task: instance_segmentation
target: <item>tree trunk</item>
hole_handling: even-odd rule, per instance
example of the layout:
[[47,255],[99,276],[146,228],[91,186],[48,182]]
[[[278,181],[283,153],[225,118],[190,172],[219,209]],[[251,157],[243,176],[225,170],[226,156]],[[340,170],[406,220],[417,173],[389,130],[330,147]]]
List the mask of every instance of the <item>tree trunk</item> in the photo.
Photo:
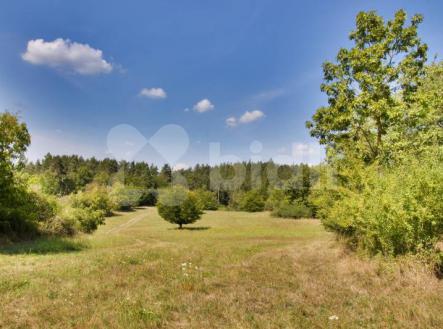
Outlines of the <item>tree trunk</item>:
[[184,224],[180,223],[179,224],[179,229],[182,229],[182,225]]

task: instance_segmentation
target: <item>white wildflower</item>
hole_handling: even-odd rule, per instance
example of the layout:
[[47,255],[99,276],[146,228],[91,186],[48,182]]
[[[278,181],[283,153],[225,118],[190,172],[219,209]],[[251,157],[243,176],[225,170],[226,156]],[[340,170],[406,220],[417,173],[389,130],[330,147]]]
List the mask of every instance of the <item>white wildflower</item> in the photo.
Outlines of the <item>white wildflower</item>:
[[338,320],[339,319],[337,315],[333,315],[329,317],[329,320]]

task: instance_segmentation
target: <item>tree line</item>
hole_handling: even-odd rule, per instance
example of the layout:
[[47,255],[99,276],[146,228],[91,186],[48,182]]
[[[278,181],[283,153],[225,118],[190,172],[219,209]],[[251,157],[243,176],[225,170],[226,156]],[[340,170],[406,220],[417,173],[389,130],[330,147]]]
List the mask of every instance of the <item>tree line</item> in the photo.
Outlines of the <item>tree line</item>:
[[255,163],[250,162],[234,163],[226,163],[215,166],[200,164],[188,169],[174,170],[167,163],[160,168],[146,162],[119,161],[108,158],[103,159],[87,158],[76,155],[53,155],[49,153],[42,159],[34,162],[25,161],[24,153],[32,140],[25,123],[21,122],[17,115],[5,111],[0,116],[1,131],[0,135],[2,182],[0,193],[0,238],[11,241],[45,234],[56,235],[71,235],[81,232],[89,233],[105,222],[105,217],[112,215],[114,211],[130,210],[138,206],[155,206],[161,195],[178,186],[188,192],[173,192],[178,195],[190,194],[188,199],[195,203],[188,209],[194,209],[198,213],[204,210],[216,210],[220,208],[247,211],[271,210],[275,216],[296,218],[313,216],[315,212],[314,206],[309,200],[311,189],[320,175],[317,167],[304,164],[288,165],[280,165],[271,161]]
[[[252,163],[253,162],[225,163],[214,166],[199,164],[187,169],[173,170],[167,163],[160,168],[152,164],[144,162],[137,162],[119,161],[107,158],[100,160],[93,158],[85,158],[75,155],[52,155],[48,153],[41,161],[30,162],[25,165],[24,170],[41,189],[45,194],[54,195],[60,197],[80,192],[93,186],[107,188],[118,186],[130,189],[138,189],[141,195],[138,204],[152,206],[156,204],[158,190],[175,185],[180,185],[203,196],[206,191],[206,199],[213,199],[214,204],[211,208],[216,209],[221,206],[237,209],[249,210],[254,207],[241,206],[243,199],[251,198],[259,201],[255,211],[260,211],[266,208],[272,210],[271,198],[283,200],[287,197],[291,202],[295,200],[302,201],[307,205],[311,186],[315,184],[319,176],[318,167],[304,164],[286,165],[276,164],[272,161]],[[280,192],[285,196],[277,197]],[[265,203],[269,199],[268,205]]]

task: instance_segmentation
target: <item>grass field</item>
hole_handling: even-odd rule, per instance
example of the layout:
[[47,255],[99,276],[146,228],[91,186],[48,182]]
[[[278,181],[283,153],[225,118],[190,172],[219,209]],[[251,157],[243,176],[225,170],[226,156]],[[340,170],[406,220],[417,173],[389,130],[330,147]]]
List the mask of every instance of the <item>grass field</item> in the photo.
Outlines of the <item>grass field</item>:
[[443,328],[443,283],[427,272],[425,268],[405,259],[394,261],[360,258],[344,249],[314,220],[288,220],[272,218],[266,213],[209,212],[198,222],[181,231],[158,217],[155,208],[146,208],[112,217],[93,235],[71,240],[43,240],[0,249],[0,328],[258,328]]

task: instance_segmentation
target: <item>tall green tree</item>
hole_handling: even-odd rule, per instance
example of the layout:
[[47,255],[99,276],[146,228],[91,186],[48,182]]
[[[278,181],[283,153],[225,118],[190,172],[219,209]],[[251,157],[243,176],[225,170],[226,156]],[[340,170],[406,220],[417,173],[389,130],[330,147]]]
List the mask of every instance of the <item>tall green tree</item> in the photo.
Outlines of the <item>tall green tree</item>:
[[162,186],[166,186],[172,183],[172,169],[169,164],[164,164],[160,172],[159,180],[160,179],[159,185]]
[[305,203],[307,203],[308,198],[310,193],[311,185],[311,171],[309,166],[305,164],[301,164],[300,169],[297,175],[286,182],[284,186],[285,195],[288,197],[291,202],[296,200]]
[[320,89],[328,95],[328,105],[318,109],[307,126],[310,130],[312,136],[318,138],[321,144],[327,145],[329,153],[356,157],[368,164],[385,155],[387,150],[385,140],[392,127],[405,118],[414,101],[413,96],[420,84],[425,71],[424,67],[427,57],[427,45],[422,43],[417,33],[418,26],[422,21],[422,15],[414,15],[408,23],[405,10],[398,10],[393,19],[386,21],[374,11],[360,12],[357,16],[355,29],[348,38],[355,44],[349,49],[342,48],[338,53],[336,63],[328,62],[323,63],[324,81]]
[[20,122],[17,116],[8,112],[0,113],[0,236],[4,234],[10,235],[27,232],[34,231],[33,221],[38,220],[38,215],[34,210],[38,207],[37,198],[27,192],[25,187],[16,176],[16,172],[24,157],[24,153],[30,143],[30,137],[26,125]]
[[443,181],[441,177],[443,170],[442,142],[443,112],[442,92],[443,82],[443,70],[441,64],[425,65],[427,46],[420,41],[417,31],[422,19],[421,15],[414,15],[408,22],[404,11],[400,9],[392,20],[385,21],[374,12],[358,13],[355,30],[349,35],[355,46],[349,49],[341,49],[337,56],[337,63],[326,62],[323,66],[324,82],[320,88],[328,95],[328,105],[317,110],[312,121],[307,123],[312,135],[327,146],[329,163],[334,172],[334,183],[316,187],[309,199],[325,227],[347,237],[353,246],[360,247],[372,253],[395,255],[411,252],[432,251],[443,233],[442,202]]
[[20,122],[17,116],[8,112],[0,113],[0,191],[12,183],[13,170],[22,162],[25,152],[31,141],[30,136],[25,123]]

